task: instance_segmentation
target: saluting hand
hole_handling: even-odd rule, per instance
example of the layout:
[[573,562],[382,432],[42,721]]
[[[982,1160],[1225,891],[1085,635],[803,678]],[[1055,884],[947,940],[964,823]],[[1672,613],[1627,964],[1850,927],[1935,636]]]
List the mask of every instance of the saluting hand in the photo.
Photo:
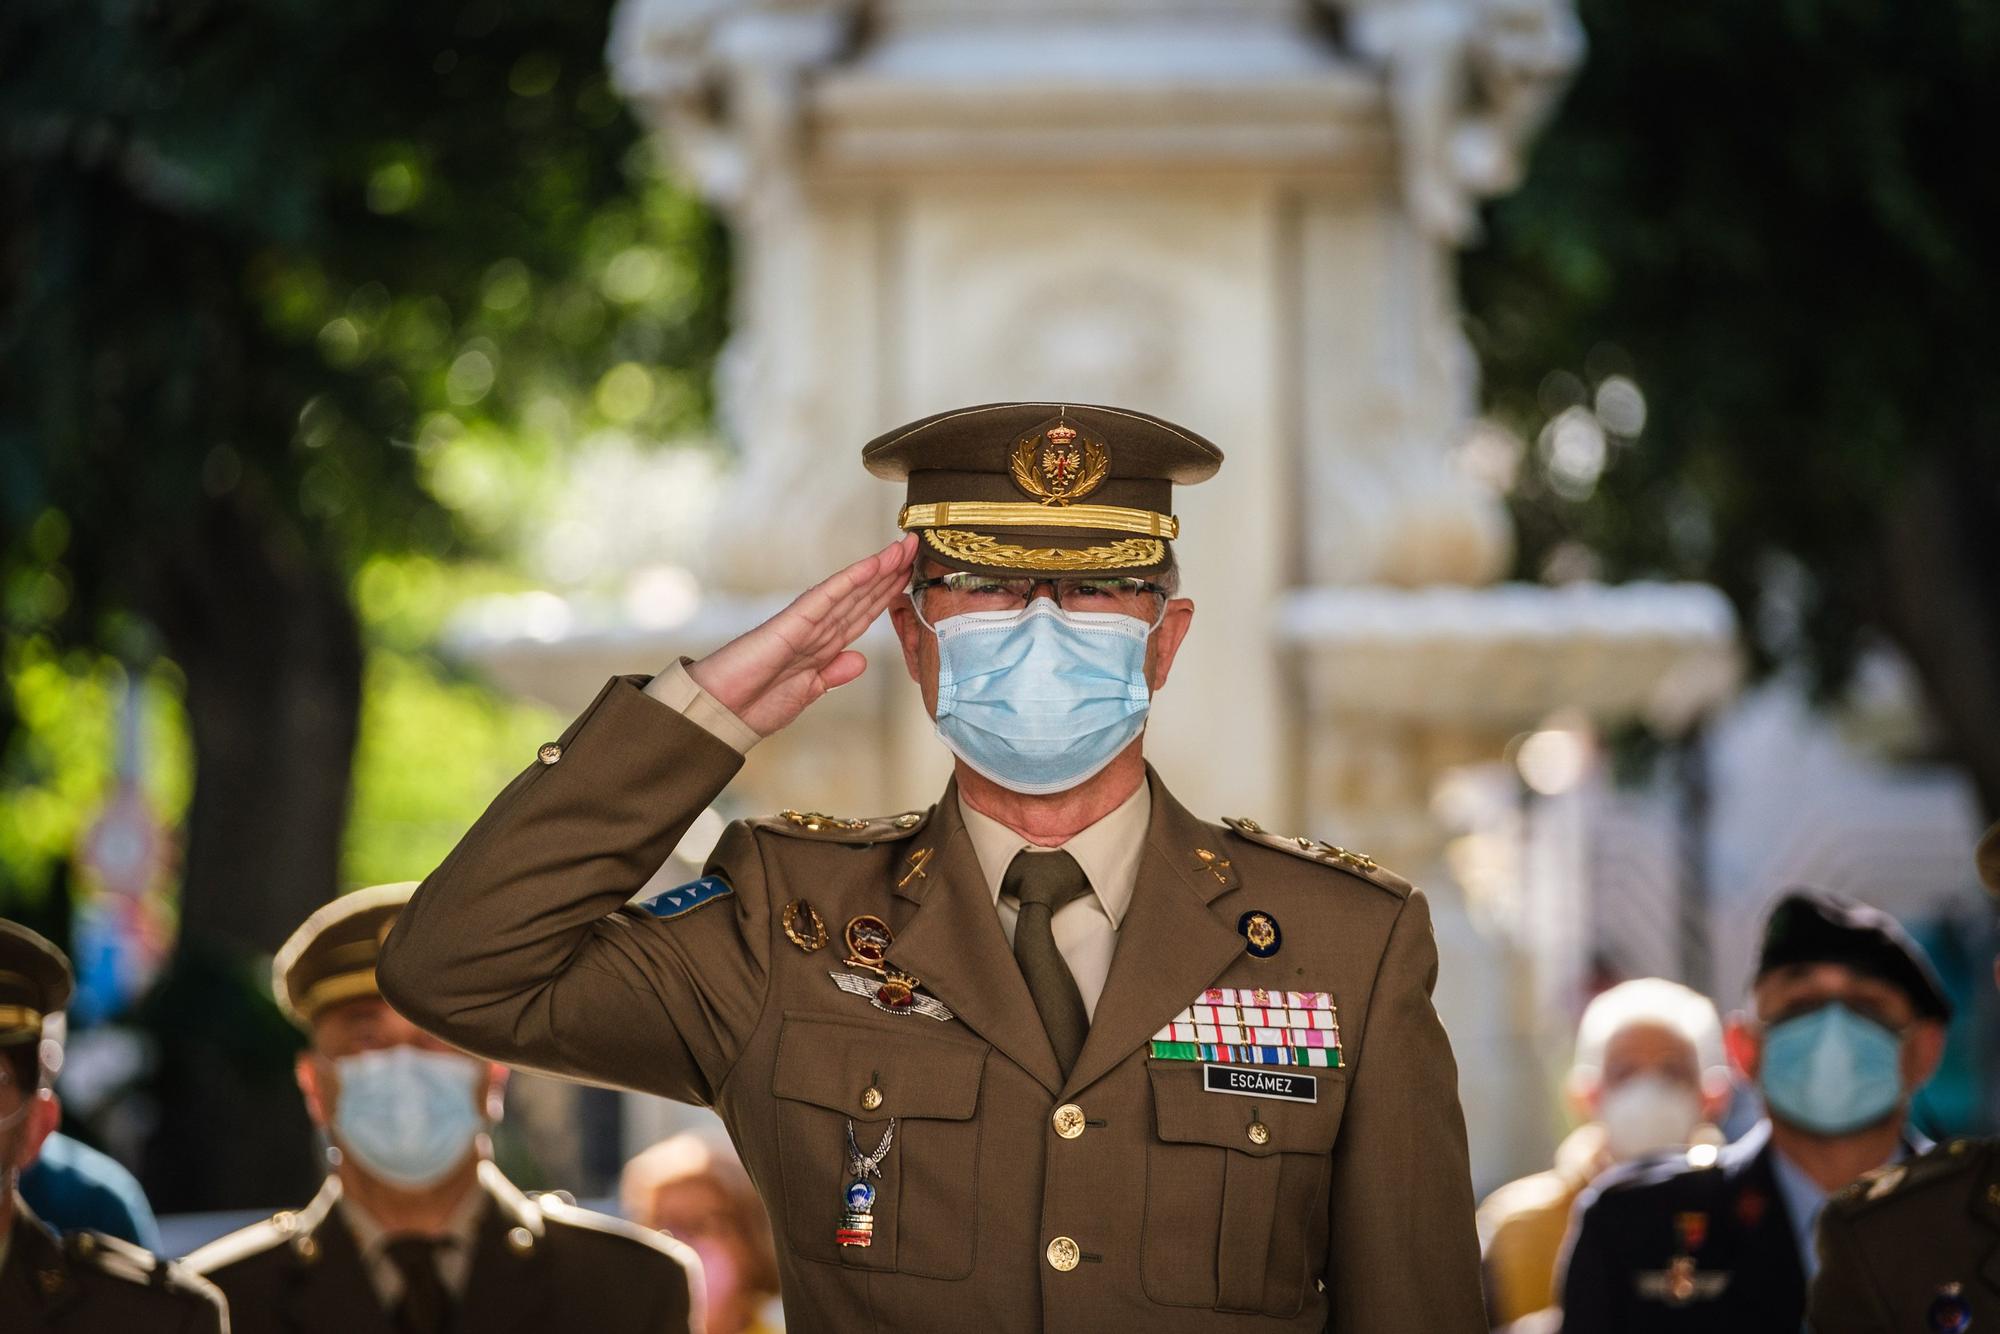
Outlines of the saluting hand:
[[759,734],[767,736],[786,726],[827,691],[856,679],[866,668],[865,656],[849,647],[902,590],[916,549],[916,536],[907,534],[881,551],[852,564],[803,593],[778,614],[691,665],[688,670],[695,682]]

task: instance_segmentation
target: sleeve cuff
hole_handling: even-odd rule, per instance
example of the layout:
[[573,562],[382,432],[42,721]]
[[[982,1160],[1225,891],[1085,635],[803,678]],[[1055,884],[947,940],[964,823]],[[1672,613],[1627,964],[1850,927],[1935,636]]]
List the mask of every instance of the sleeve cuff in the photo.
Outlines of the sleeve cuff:
[[687,671],[688,659],[682,658],[669,665],[647,683],[643,692],[682,715],[741,754],[747,754],[762,736],[698,685]]

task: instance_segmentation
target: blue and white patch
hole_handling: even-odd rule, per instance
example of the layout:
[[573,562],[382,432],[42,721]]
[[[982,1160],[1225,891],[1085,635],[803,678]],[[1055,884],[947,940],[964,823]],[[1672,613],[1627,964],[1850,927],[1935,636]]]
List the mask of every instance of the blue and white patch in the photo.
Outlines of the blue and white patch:
[[657,918],[669,919],[683,915],[697,908],[733,893],[733,888],[719,877],[706,876],[641,901],[638,905]]

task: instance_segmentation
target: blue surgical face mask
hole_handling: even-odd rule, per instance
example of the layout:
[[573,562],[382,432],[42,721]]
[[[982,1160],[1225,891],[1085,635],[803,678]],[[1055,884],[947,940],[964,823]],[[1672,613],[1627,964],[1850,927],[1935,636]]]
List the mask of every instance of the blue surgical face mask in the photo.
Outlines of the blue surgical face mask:
[[1142,730],[1151,698],[1145,674],[1146,647],[1152,626],[1124,614],[1067,611],[1045,597],[1015,612],[969,612],[942,620],[934,628],[940,654],[935,729],[946,745],[974,771],[1013,791],[1031,796],[1072,789],[1105,768]]
[[334,1061],[340,1085],[333,1127],[341,1147],[371,1174],[395,1186],[420,1190],[442,1180],[469,1155],[485,1122],[475,1099],[482,1071],[481,1063],[464,1056],[401,1045],[364,1052]]
[[1839,1003],[1832,1003],[1771,1026],[1764,1039],[1759,1085],[1772,1112],[1786,1122],[1820,1134],[1839,1135],[1878,1124],[1892,1113],[1903,1097],[1899,1035]]

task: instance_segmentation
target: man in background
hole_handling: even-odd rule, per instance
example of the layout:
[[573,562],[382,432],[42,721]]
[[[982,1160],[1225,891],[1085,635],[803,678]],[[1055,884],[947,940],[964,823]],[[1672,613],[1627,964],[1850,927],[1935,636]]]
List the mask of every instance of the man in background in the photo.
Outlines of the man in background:
[[81,1334],[226,1334],[229,1324],[221,1295],[209,1284],[122,1240],[83,1230],[61,1239],[40,1221],[18,1192],[19,1173],[34,1160],[60,1118],[60,1107],[49,1085],[61,1062],[60,1019],[74,986],[68,959],[44,938],[13,922],[0,920],[0,1172],[0,1328],[9,1331],[70,1331]]
[[732,1151],[700,1135],[685,1132],[650,1146],[627,1163],[620,1178],[620,1202],[626,1220],[673,1235],[696,1252],[702,1263],[707,1310],[706,1334],[771,1334],[777,1326],[764,1317],[780,1293],[771,1227],[752,1184]]
[[384,1003],[374,983],[377,948],[415,887],[408,883],[355,891],[321,908],[279,949],[272,970],[279,1006],[311,1036],[295,1070],[311,1118],[328,1142],[329,1176],[314,1201],[218,1240],[189,1256],[188,1266],[212,1279],[229,1297],[237,1334],[478,1334],[575,1329],[601,1334],[684,1334],[694,1328],[696,1262],[687,1248],[650,1230],[517,1190],[490,1161],[490,1128],[500,1115],[505,1068],[471,1058],[412,1026]]
[[59,1233],[81,1230],[95,1230],[157,1253],[162,1248],[158,1224],[143,1190],[134,1176],[113,1158],[57,1130],[48,1136],[36,1161],[20,1176],[20,1193],[44,1222]]
[[1580,1196],[1563,1286],[1564,1334],[1646,1334],[1650,1331],[1700,1330],[1705,1334],[1769,1334],[1801,1327],[1806,1287],[1814,1267],[1813,1229],[1827,1197],[1866,1172],[1929,1147],[1904,1129],[1909,1100],[1939,1064],[1950,1006],[1926,958],[1892,917],[1875,909],[1806,890],[1781,898],[1767,921],[1753,987],[1754,1017],[1733,1025],[1727,1036],[1731,1059],[1762,1096],[1768,1119],[1722,1151],[1699,1145],[1677,1158],[1643,1160],[1608,1173]]
[[1593,998],[1582,1015],[1565,1092],[1579,1123],[1557,1149],[1552,1169],[1501,1186],[1479,1207],[1478,1223],[1488,1287],[1488,1318],[1496,1329],[1556,1303],[1555,1270],[1575,1199],[1596,1176],[1616,1164],[1666,1150],[1721,1142],[1713,1124],[1728,1103],[1729,1083],[1720,1017],[1710,999],[1680,984],[1661,978],[1639,978],[1615,985]]
[[[1810,1291],[1809,1324],[1815,1334],[1889,1334],[1906,1329],[1946,1333],[2000,1328],[2000,1266],[1992,1259],[2000,1250],[2000,1140],[1957,1139],[1913,1161],[1871,1174],[1830,1201],[1820,1221],[1818,1241],[1820,1264]],[[2000,823],[1986,833],[1976,856],[1985,888],[2000,905]],[[2000,957],[1995,958],[1995,982],[2000,986]]]

